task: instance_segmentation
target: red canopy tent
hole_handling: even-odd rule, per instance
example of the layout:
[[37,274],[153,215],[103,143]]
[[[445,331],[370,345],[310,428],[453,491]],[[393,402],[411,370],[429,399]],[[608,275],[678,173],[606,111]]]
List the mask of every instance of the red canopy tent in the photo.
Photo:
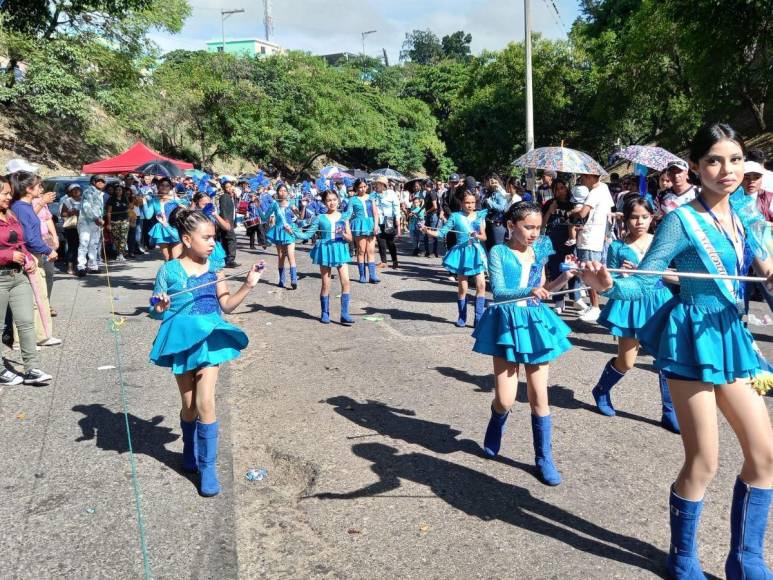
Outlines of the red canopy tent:
[[176,160],[163,156],[149,148],[141,142],[138,141],[129,149],[118,156],[89,164],[83,166],[82,173],[87,174],[106,174],[130,172],[147,162],[158,160],[164,160],[172,162],[182,170],[190,169],[194,169],[193,164],[182,161]]

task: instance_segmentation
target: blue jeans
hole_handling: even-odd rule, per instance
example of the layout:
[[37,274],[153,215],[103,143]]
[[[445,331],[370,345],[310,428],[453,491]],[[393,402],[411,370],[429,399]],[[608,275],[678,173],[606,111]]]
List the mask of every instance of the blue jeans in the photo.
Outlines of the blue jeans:
[[[581,249],[576,249],[577,260],[581,262],[594,261],[602,261],[604,254],[603,250],[601,251],[597,251]],[[570,285],[571,288],[576,288],[582,285],[581,279],[577,276],[571,280]],[[580,292],[574,292],[569,295],[573,301],[578,301],[581,297]]]
[[[427,228],[437,228],[439,220],[438,216],[436,212],[426,215],[425,221]],[[429,249],[430,235],[425,234],[422,241],[424,245],[425,253],[429,254],[430,250]],[[438,238],[432,236],[433,252],[434,254],[438,254]]]

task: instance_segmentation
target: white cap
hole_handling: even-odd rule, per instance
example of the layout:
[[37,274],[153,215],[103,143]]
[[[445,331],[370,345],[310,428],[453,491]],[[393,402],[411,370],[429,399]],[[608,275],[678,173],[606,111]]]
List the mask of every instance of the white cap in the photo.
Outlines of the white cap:
[[753,173],[757,173],[763,176],[766,172],[765,168],[757,162],[753,161],[746,161],[744,164],[744,173],[746,174]]
[[20,158],[9,160],[6,165],[6,173],[11,174],[16,173],[22,171],[32,173],[37,173],[40,166],[32,164]]
[[70,192],[74,190],[75,189],[82,189],[80,185],[77,183],[73,183],[68,186],[67,191]]

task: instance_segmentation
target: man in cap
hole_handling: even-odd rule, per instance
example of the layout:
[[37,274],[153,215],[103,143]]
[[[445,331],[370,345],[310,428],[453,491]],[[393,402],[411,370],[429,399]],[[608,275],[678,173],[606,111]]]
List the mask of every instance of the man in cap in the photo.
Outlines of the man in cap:
[[700,192],[699,188],[689,182],[689,167],[686,161],[679,159],[669,163],[667,170],[673,186],[668,190],[662,196],[658,213],[662,217],[679,207],[694,200]]
[[98,254],[103,225],[104,209],[104,191],[106,184],[106,178],[102,175],[92,175],[90,185],[83,194],[78,222],[79,245],[77,267],[78,276],[84,276],[87,270],[91,273],[98,273]]
[[544,207],[546,203],[550,202],[554,197],[552,189],[552,184],[557,175],[556,171],[548,170],[543,173],[541,184],[538,186],[536,194],[536,202],[542,207]]
[[231,178],[225,176],[221,178],[220,182],[224,192],[218,199],[219,213],[222,218],[227,221],[230,227],[227,230],[223,228],[220,229],[220,240],[226,253],[226,260],[225,267],[230,268],[234,268],[240,266],[236,262],[237,242],[235,230],[237,210],[239,202],[239,194]]

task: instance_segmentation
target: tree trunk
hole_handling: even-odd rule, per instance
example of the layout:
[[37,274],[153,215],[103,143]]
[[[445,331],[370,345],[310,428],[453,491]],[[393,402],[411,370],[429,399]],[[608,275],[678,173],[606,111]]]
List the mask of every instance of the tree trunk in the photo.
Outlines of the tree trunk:
[[747,90],[743,89],[741,92],[743,97],[750,109],[754,117],[759,129],[763,132],[767,131],[767,125],[765,119],[765,104],[764,100],[761,102],[756,102],[752,97]]

